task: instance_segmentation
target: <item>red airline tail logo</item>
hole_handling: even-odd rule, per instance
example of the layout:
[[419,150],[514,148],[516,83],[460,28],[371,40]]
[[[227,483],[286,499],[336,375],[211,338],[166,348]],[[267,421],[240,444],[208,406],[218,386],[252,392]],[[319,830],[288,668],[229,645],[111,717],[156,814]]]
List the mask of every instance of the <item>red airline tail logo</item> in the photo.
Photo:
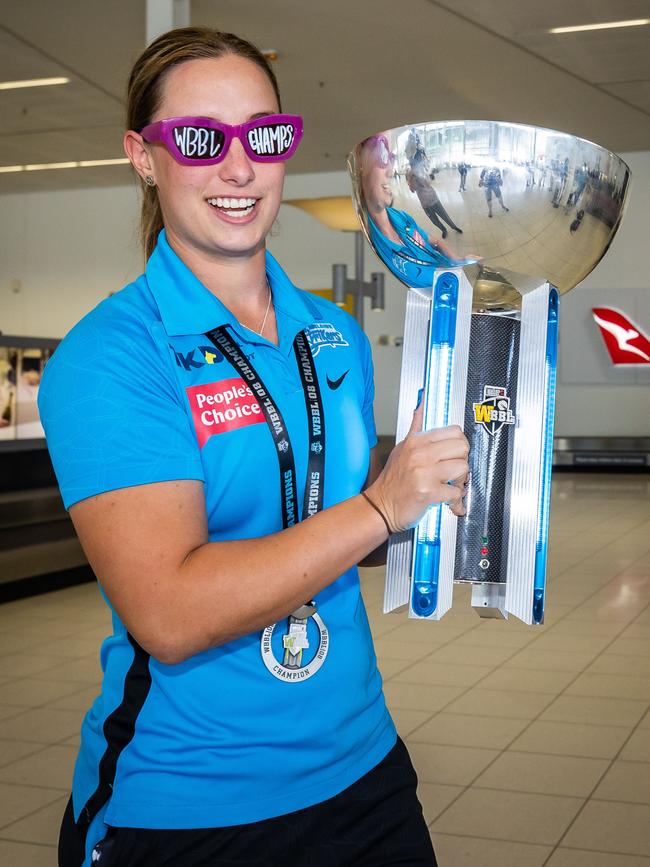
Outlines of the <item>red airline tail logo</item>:
[[595,321],[599,327],[613,364],[618,365],[633,365],[650,364],[650,340],[622,313],[611,308],[601,307],[592,310]]

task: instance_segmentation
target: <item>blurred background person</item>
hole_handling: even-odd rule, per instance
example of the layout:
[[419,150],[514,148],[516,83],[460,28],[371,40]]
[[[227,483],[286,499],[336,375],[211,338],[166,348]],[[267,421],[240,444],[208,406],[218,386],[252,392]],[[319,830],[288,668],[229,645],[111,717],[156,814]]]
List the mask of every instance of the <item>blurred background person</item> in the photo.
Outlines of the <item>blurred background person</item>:
[[486,200],[488,207],[488,215],[491,219],[493,215],[492,208],[492,195],[495,195],[504,211],[508,212],[509,208],[505,206],[502,196],[501,187],[503,183],[501,172],[498,167],[486,168],[482,170],[478,186],[484,188]]

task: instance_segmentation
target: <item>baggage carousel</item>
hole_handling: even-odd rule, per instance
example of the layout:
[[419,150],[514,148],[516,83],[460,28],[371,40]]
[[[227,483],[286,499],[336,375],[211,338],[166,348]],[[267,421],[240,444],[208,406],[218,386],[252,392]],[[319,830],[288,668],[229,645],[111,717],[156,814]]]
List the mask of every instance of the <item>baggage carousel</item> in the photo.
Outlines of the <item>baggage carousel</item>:
[[553,466],[559,469],[570,469],[620,471],[650,471],[650,437],[577,437],[567,438],[557,437],[554,441]]
[[93,573],[88,565],[70,519],[63,506],[44,441],[34,440],[15,444],[3,443],[0,452],[0,602],[55,589],[93,579]]

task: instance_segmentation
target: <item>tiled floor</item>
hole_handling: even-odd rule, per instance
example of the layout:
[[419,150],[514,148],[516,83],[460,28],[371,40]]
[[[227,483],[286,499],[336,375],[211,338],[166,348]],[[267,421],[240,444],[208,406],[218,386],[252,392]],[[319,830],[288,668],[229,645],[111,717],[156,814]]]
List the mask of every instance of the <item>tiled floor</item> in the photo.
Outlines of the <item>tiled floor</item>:
[[[555,477],[546,623],[537,629],[510,622],[480,620],[469,606],[468,592],[457,588],[454,607],[441,623],[412,622],[403,615],[381,615],[382,577],[380,570],[364,570],[362,580],[389,704],[419,773],[421,798],[442,867],[650,867],[650,476],[561,475]],[[80,720],[96,691],[99,672],[97,648],[107,630],[108,616],[95,586],[86,585],[0,607],[0,864],[16,867],[49,867],[56,864],[56,834],[68,792]]]

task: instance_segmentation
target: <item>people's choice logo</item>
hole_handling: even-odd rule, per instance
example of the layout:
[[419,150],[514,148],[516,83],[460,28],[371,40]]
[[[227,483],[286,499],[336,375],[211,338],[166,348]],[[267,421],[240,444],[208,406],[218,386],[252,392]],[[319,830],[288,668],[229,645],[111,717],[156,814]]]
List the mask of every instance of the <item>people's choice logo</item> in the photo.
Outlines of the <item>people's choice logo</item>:
[[613,364],[618,365],[635,365],[650,364],[650,340],[621,312],[612,308],[604,307],[592,308],[593,317],[599,328]]
[[253,392],[239,377],[186,388],[199,445],[202,448],[211,436],[253,424],[265,423],[265,417]]

